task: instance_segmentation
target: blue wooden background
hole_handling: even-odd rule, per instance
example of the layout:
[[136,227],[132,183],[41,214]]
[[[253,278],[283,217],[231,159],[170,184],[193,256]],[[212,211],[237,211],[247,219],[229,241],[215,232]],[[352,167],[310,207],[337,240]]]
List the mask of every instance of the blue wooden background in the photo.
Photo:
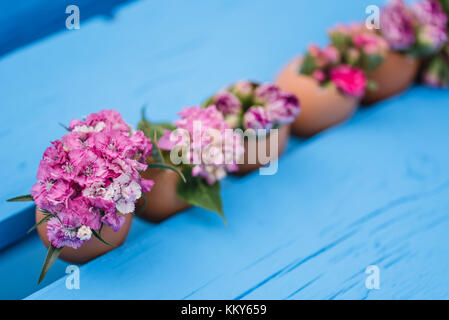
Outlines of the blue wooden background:
[[[447,230],[449,226],[449,95],[444,91],[415,87],[400,96],[359,112],[347,123],[306,141],[292,138],[287,153],[279,162],[279,172],[273,176],[254,175],[226,180],[223,187],[224,206],[229,223],[227,228],[214,213],[193,208],[157,226],[136,220],[124,246],[81,267],[81,290],[67,290],[65,286],[65,262],[57,261],[41,287],[35,284],[46,251],[35,234],[24,236],[34,217],[32,208],[4,202],[7,198],[28,192],[34,182],[39,159],[50,141],[61,136],[63,129],[57,124],[105,108],[118,109],[130,123],[137,124],[141,105],[148,103],[147,117],[156,120],[173,120],[181,106],[197,104],[220,87],[241,78],[270,81],[288,60],[303,51],[310,42],[326,43],[326,29],[337,23],[364,20],[366,6],[384,1],[240,1],[234,0],[185,2],[139,0],[115,6],[113,19],[95,15],[81,22],[81,30],[62,30],[38,41],[29,36],[28,45],[8,51],[0,60],[0,91],[3,125],[0,131],[2,192],[0,198],[0,276],[0,298],[61,299],[109,298],[200,299],[380,299],[449,299],[449,236]],[[380,268],[381,290],[367,290],[365,268],[373,263]]]

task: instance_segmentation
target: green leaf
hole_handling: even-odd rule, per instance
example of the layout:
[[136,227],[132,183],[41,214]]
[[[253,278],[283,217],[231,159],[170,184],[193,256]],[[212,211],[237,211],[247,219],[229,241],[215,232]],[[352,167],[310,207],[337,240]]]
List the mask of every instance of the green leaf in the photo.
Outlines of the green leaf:
[[332,45],[336,47],[340,52],[344,52],[350,46],[351,42],[351,37],[339,32],[332,32],[329,36],[330,36],[330,38]]
[[311,75],[316,69],[317,68],[315,62],[314,58],[309,54],[307,54],[304,59],[299,69],[299,73],[307,75]]
[[91,229],[93,235],[99,240],[106,245],[113,247],[116,245],[113,245],[107,242],[103,239],[101,237],[95,230]]
[[148,168],[159,168],[164,170],[167,169],[172,171],[178,174],[182,180],[186,183],[187,181],[184,175],[181,171],[176,168],[169,165],[164,164],[160,163],[150,163],[149,165],[148,163]]
[[439,0],[439,1],[441,4],[443,8],[447,15],[448,13],[449,15],[449,0]]
[[34,201],[33,197],[30,195],[22,195],[24,196],[20,196],[10,199],[8,199],[7,202],[23,202]]
[[60,123],[58,124],[66,130],[66,131],[70,132],[70,130],[67,126],[62,123]]
[[220,194],[220,183],[216,182],[214,185],[210,185],[203,179],[199,177],[193,177],[191,173],[192,169],[191,166],[186,166],[183,168],[183,172],[187,179],[187,183],[182,184],[178,184],[177,193],[180,198],[186,202],[195,206],[201,207],[205,209],[213,211],[219,214],[223,219],[226,225],[227,225],[226,219],[223,213],[222,202]]
[[165,164],[164,156],[163,156],[162,152],[159,147],[158,143],[157,134],[158,133],[154,132],[154,138],[152,141],[153,148],[152,153],[152,157],[155,162]]
[[363,69],[367,72],[372,72],[383,64],[385,60],[383,56],[379,55],[364,55],[366,54],[362,55],[362,69]]
[[45,214],[47,215],[43,218],[37,223],[26,232],[29,233],[33,231],[35,229],[40,225],[46,222],[54,216],[51,214]]
[[40,284],[46,275],[48,271],[54,262],[60,254],[63,248],[57,248],[50,244],[41,272],[39,277],[38,284]]
[[159,123],[152,123],[147,120],[145,116],[145,108],[142,108],[142,118],[137,127],[137,129],[142,131],[146,137],[150,138],[153,146],[152,156],[153,160],[157,163],[165,163],[164,156],[158,145],[159,140],[164,134],[166,129],[172,131],[176,128],[173,124],[163,122]]
[[172,131],[176,128],[173,124],[164,122],[157,123],[153,123],[148,121],[145,116],[145,108],[146,107],[142,108],[142,118],[137,127],[137,129],[143,131],[146,137],[150,138],[151,139],[158,138],[155,140],[159,140],[164,134],[165,130],[169,130]]

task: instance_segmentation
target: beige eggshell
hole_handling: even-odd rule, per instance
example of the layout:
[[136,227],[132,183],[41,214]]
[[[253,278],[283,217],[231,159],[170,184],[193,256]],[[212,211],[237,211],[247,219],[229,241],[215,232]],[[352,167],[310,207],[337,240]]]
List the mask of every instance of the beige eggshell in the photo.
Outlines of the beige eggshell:
[[[120,231],[114,232],[111,227],[105,226],[102,228],[101,235],[102,239],[115,246],[109,246],[103,243],[92,235],[92,237],[90,241],[84,243],[83,246],[78,249],[74,249],[69,247],[64,247],[60,253],[59,258],[67,262],[77,264],[83,264],[92,260],[110,251],[123,244],[129,232],[132,223],[133,213],[123,215],[126,219]],[[36,228],[42,241],[47,248],[49,247],[50,243],[47,236],[47,223],[43,223]],[[36,208],[36,224],[46,216],[43,212]]]
[[377,90],[370,90],[368,89],[362,101],[362,105],[370,105],[398,94],[404,91],[411,86],[415,79],[419,70],[420,62],[419,60],[406,55],[401,54],[390,51],[387,56],[383,64],[373,72],[368,75],[368,80],[374,81],[377,85]]
[[350,118],[357,108],[358,102],[357,98],[348,97],[339,92],[335,86],[322,87],[313,78],[297,73],[302,59],[296,58],[281,71],[275,83],[283,90],[296,95],[300,101],[301,109],[299,116],[292,125],[291,131],[295,135],[302,137],[310,137],[326,129],[342,122]]
[[[249,142],[249,138],[245,138],[244,141],[245,154],[243,163],[238,165],[240,169],[232,174],[239,175],[244,175],[258,169],[262,166],[259,162],[251,164],[249,163],[249,159],[254,159],[258,160],[257,153],[260,147],[260,143],[257,142],[255,150],[250,150],[256,153],[250,156],[248,152],[249,148],[248,146]],[[278,138],[277,153],[272,155],[270,153],[270,139],[268,135],[266,138],[266,153],[271,161],[281,156],[285,149],[288,140],[290,136],[290,125],[285,125],[278,128]]]
[[143,199],[139,199],[137,213],[138,217],[151,222],[160,222],[182,211],[187,209],[192,206],[180,199],[177,194],[177,188],[180,178],[176,173],[168,169],[164,170],[157,168],[150,168],[141,174],[143,178],[153,180],[155,183],[151,191],[144,195],[145,201]]

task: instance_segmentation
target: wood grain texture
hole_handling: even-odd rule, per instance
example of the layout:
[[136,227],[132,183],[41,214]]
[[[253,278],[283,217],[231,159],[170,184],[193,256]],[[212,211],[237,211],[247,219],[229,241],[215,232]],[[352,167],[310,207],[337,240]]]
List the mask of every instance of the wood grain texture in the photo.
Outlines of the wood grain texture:
[[[223,187],[224,208],[230,225],[226,228],[218,216],[200,209],[191,209],[159,225],[136,223],[125,245],[81,267],[81,290],[66,290],[64,277],[31,295],[28,299],[223,299],[380,299],[449,298],[448,256],[449,198],[449,153],[448,142],[449,96],[446,92],[416,87],[401,96],[358,113],[349,122],[305,142],[292,139],[288,151],[279,163],[279,172],[273,176],[250,175],[226,180]],[[181,106],[196,104],[222,86],[244,77],[265,81],[272,80],[281,67],[313,40],[323,43],[326,29],[339,21],[362,20],[367,2],[353,0],[342,3],[327,0],[325,5],[308,1],[262,1],[256,2],[228,1],[192,3],[139,1],[123,8],[112,21],[93,19],[78,31],[59,34],[0,60],[0,89],[6,122],[0,132],[0,143],[4,154],[0,176],[4,182],[0,205],[0,225],[7,226],[4,239],[25,229],[22,224],[3,224],[8,218],[20,216],[18,205],[6,204],[2,200],[28,191],[33,182],[39,158],[50,140],[59,137],[64,131],[56,124],[104,108],[119,109],[130,123],[137,123],[140,105],[149,102],[147,117],[157,120],[173,119]],[[0,252],[19,261],[43,248],[34,236],[14,252]],[[365,268],[372,263],[380,267],[381,289],[368,291],[365,287]],[[17,269],[5,283],[13,285],[15,279],[39,272],[29,266]],[[50,282],[63,273],[64,264],[49,272]]]

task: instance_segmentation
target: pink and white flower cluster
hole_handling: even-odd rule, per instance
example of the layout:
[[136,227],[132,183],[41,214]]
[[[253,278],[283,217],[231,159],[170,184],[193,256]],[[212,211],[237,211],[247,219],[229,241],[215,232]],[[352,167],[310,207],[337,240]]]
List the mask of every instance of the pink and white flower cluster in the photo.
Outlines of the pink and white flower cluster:
[[367,85],[367,81],[366,76],[363,70],[348,63],[346,59],[343,59],[343,54],[349,53],[342,50],[337,49],[334,45],[330,45],[324,49],[322,49],[315,45],[311,45],[303,61],[299,71],[301,73],[310,76],[322,85],[332,83],[344,94],[350,97],[362,98],[365,93]]
[[225,119],[232,128],[253,129],[270,129],[278,125],[283,125],[288,124],[294,121],[300,112],[300,104],[297,98],[292,94],[283,91],[273,84],[268,83],[264,84],[258,84],[250,82],[246,80],[242,80],[229,87],[221,90],[217,93],[208,101],[207,105],[215,105],[218,110],[224,115]]
[[349,25],[339,25],[328,32],[331,40],[331,46],[338,50],[340,59],[331,61],[332,63],[347,64],[361,69],[366,72],[372,71],[382,64],[389,50],[389,46],[386,40],[374,31],[368,29],[362,24],[353,23]]
[[448,18],[441,4],[438,0],[424,0],[414,4],[413,7],[409,7],[403,0],[393,0],[389,5],[383,8],[381,15],[381,32],[392,48],[399,51],[410,52],[419,55],[426,55],[438,52],[448,40],[447,31],[447,26]]
[[73,119],[69,127],[70,131],[59,140],[52,142],[52,146],[45,151],[37,173],[38,182],[32,187],[31,194],[38,208],[52,215],[47,224],[47,237],[54,247],[69,247],[77,249],[90,240],[93,230],[99,230],[103,224],[112,227],[114,231],[119,231],[125,220],[124,214],[131,214],[134,210],[136,201],[153,187],[153,181],[141,179],[139,172],[146,170],[145,158],[152,153],[152,144],[141,131],[135,131],[125,123],[120,114],[115,111],[101,111],[89,115],[84,121]]
[[238,163],[244,154],[244,148],[240,136],[233,131],[225,120],[222,112],[218,111],[215,105],[204,108],[200,106],[187,107],[177,114],[182,118],[173,122],[177,129],[173,131],[166,130],[158,143],[159,147],[163,150],[172,151],[175,147],[180,150],[185,150],[187,147],[187,164],[192,164],[192,176],[204,178],[210,186],[227,176],[227,172],[234,172],[238,170]]

